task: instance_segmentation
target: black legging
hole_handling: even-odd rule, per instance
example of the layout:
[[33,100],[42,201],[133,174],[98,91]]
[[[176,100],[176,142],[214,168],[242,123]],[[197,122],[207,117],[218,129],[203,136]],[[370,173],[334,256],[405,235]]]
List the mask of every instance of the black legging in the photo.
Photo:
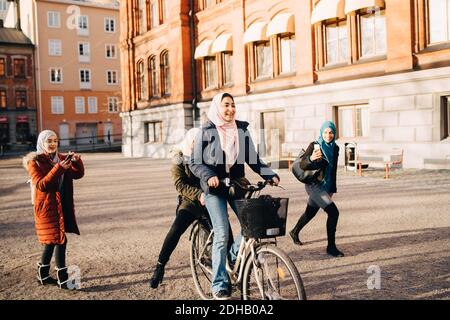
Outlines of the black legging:
[[[163,245],[160,252],[158,262],[164,265],[168,262],[172,253],[176,247],[182,235],[187,229],[199,216],[195,214],[190,211],[182,209],[177,212],[175,219],[173,223],[165,238]],[[230,248],[234,240],[231,229],[230,225],[230,235],[228,245]]]
[[[335,246],[335,234],[339,216],[339,211],[334,202],[327,206],[324,210],[328,215],[327,222],[327,230],[328,246]],[[299,219],[294,229],[297,234],[315,215],[316,215],[320,208],[307,205],[305,212]]]
[[45,244],[43,254],[42,252],[41,263],[44,265],[48,265],[50,264],[53,253],[55,250],[55,262],[57,267],[60,268],[66,267],[65,256],[66,252],[67,238],[67,236],[63,244],[59,245],[49,244]]
[[178,244],[179,240],[182,235],[192,223],[196,220],[197,216],[193,213],[187,210],[179,210],[176,215],[175,219],[169,231],[166,236],[162,247],[160,253],[159,257],[158,262],[164,265],[167,263],[172,253]]

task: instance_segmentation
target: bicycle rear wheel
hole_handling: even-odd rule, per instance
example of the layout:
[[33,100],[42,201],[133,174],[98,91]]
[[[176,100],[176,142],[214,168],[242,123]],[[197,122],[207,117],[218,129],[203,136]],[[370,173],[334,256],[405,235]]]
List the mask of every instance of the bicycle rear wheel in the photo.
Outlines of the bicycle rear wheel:
[[195,286],[202,299],[208,300],[213,298],[211,289],[212,269],[212,246],[213,238],[209,229],[201,223],[196,223],[193,227],[190,252],[190,264]]
[[266,244],[256,248],[256,256],[254,260],[250,255],[246,262],[243,278],[243,300],[306,300],[306,295],[303,283],[300,274],[292,261],[287,254],[275,246]]

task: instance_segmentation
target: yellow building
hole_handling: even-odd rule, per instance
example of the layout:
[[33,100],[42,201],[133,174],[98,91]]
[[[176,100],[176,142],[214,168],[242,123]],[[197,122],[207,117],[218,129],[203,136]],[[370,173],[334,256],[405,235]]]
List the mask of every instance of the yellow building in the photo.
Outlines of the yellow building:
[[121,122],[118,111],[121,94],[120,77],[120,62],[118,46],[119,34],[119,12],[118,1],[108,0],[89,0],[83,1],[61,0],[21,0],[20,5],[20,13],[22,30],[36,46],[36,70],[38,126],[39,130],[50,129],[60,134],[61,145],[84,144],[94,142],[109,141],[121,138]]

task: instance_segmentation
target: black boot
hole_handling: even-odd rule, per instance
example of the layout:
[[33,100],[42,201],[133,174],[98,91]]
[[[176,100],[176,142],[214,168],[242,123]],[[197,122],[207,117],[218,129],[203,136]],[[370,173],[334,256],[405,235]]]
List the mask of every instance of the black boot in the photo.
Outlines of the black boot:
[[41,263],[37,263],[38,266],[37,275],[38,282],[43,285],[56,285],[57,283],[57,281],[49,275],[50,268],[50,264],[46,265],[44,265]]
[[159,262],[158,262],[156,266],[152,277],[150,280],[150,287],[154,289],[158,287],[161,282],[162,284],[163,276],[164,278],[165,265]]
[[67,270],[67,267],[63,267],[61,268],[55,267],[55,269],[57,273],[57,283],[60,289],[69,289],[67,285],[69,278]]
[[337,249],[335,242],[335,235],[337,223],[338,221],[339,213],[338,209],[334,203],[329,204],[325,209],[328,215],[327,224],[327,229],[328,245],[326,251],[329,255],[336,257],[343,257],[344,253]]
[[293,229],[289,232],[289,234],[295,244],[299,245],[303,245],[299,238],[299,233],[304,226],[314,217],[320,208],[307,205],[307,207],[304,214],[300,217],[297,223]]

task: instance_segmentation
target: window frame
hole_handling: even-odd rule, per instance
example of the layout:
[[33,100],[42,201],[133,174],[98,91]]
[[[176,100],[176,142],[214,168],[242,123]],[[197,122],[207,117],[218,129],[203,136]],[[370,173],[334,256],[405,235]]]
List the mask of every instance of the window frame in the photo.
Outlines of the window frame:
[[[83,89],[91,89],[92,83],[92,76],[91,69],[89,68],[80,68],[79,71],[79,76],[80,88]],[[84,71],[84,76],[85,80],[87,78],[90,80],[88,81],[82,81],[82,74]],[[86,73],[89,76],[87,77],[86,78]]]
[[[85,97],[83,96],[75,96],[74,98],[75,114],[85,114]],[[81,111],[78,109],[79,105],[78,106],[77,101],[82,101],[82,111]]]
[[[370,138],[370,107],[368,103],[360,103],[358,104],[339,105],[334,107],[336,123],[336,139],[365,139]],[[352,110],[352,136],[341,136],[340,131],[340,127],[342,124],[340,123],[339,110],[350,109]],[[356,109],[366,109],[368,112],[369,121],[368,134],[364,135],[357,136],[357,130],[358,132],[357,124]],[[361,129],[362,132],[362,126]]]
[[[52,28],[60,28],[61,26],[61,15],[59,11],[47,11],[47,27]],[[55,18],[50,18],[51,15],[55,15],[56,18],[57,16],[57,24],[55,25],[51,25],[50,22]]]
[[[64,114],[64,97],[62,96],[51,96],[51,114]],[[55,105],[56,102],[58,102],[58,105]],[[59,102],[61,103],[59,106]],[[57,108],[58,110],[54,109]]]
[[[220,73],[221,83],[221,87],[230,87],[234,85],[233,68],[233,51],[222,51],[224,52],[220,52],[220,58],[221,68]],[[226,77],[227,71],[227,66],[226,61],[230,61],[231,68],[230,73],[230,79],[227,79],[227,75]],[[229,60],[225,59],[225,56],[230,56]]]
[[356,15],[357,23],[357,30],[358,60],[369,59],[377,57],[384,56],[387,54],[387,30],[386,15],[386,11],[384,7],[379,11],[382,11],[384,16],[385,30],[385,51],[378,53],[376,51],[377,43],[375,25],[374,26],[374,32],[372,42],[373,47],[374,45],[374,53],[367,55],[363,55],[363,45],[362,22],[362,17],[371,15],[375,16],[373,18],[375,19],[376,13],[371,13],[366,9],[362,10],[358,10],[357,17]]
[[8,106],[8,89],[6,88],[0,87],[0,110],[5,110],[9,109]]
[[[163,96],[167,96],[171,95],[171,82],[170,65],[169,52],[166,50],[161,53],[160,58],[161,64],[160,64],[161,86],[161,95]],[[164,58],[167,57],[167,60]]]
[[282,46],[282,40],[286,38],[287,38],[295,44],[295,48],[294,50],[296,54],[297,47],[296,44],[296,37],[295,33],[285,33],[283,34],[277,34],[276,37],[276,45],[277,59],[277,63],[278,69],[276,73],[277,76],[283,76],[296,74],[297,70],[297,68],[296,55],[295,55],[295,59],[292,59],[292,49],[290,46],[289,59],[290,57],[290,62],[291,66],[293,62],[293,68],[291,68],[291,70],[284,72],[282,67],[283,65],[283,60],[282,55],[283,57]]
[[138,101],[143,101],[147,99],[145,95],[145,90],[144,85],[145,87],[145,65],[143,59],[142,59],[137,62],[136,70],[137,90],[137,95]]
[[[152,144],[156,144],[163,143],[164,139],[163,134],[163,121],[152,121],[148,122],[145,122],[144,139],[144,143]],[[159,126],[159,138],[157,141],[156,136],[156,127],[157,123]],[[150,138],[150,125],[152,128],[153,136],[151,140]]]
[[[104,32],[113,34],[114,33],[116,32],[116,22],[114,17],[104,17]],[[113,30],[108,30],[108,28],[111,29]],[[112,25],[111,23],[112,21]]]
[[[217,57],[215,56],[207,56],[202,59],[203,61],[202,66],[203,64],[203,69],[204,87],[203,85],[204,90],[218,89],[218,68]],[[210,76],[209,78],[208,71],[208,64],[209,60],[212,67],[213,65],[215,69],[215,79],[212,79],[211,84],[209,82]]]
[[0,66],[4,66],[1,68],[3,69],[3,73],[0,74],[0,78],[6,77],[7,75],[7,58],[4,56],[0,56],[0,61],[3,61],[3,63],[0,63]]
[[[274,75],[274,66],[273,47],[270,39],[268,40],[252,42],[251,46],[253,63],[253,73],[252,71],[253,79],[251,80],[256,81],[272,79]],[[268,44],[269,50],[270,48],[269,53],[271,61],[268,75],[259,75],[258,72],[258,58],[257,49],[260,44]]]
[[[118,97],[113,97],[109,96],[108,98],[107,96],[107,109],[108,113],[115,113],[119,112],[119,108],[118,107],[119,101]],[[114,108],[112,110],[111,107],[112,103],[114,106]]]
[[445,95],[440,97],[440,140],[444,140],[449,139],[450,135],[450,95]]
[[[76,27],[77,31],[77,35],[82,36],[89,36],[89,16],[87,15],[78,15],[76,19],[77,19],[77,23]],[[83,24],[83,18],[85,18],[85,22],[86,26],[84,29]]]
[[[118,80],[118,71],[116,70],[106,70],[106,81],[107,85],[117,85],[119,81]],[[110,76],[111,74],[111,78]]]
[[[48,55],[51,56],[62,56],[62,41],[59,39],[48,39]],[[54,52],[51,50],[56,48],[59,50],[53,50],[56,52]],[[54,46],[56,45],[54,44],[58,44],[59,45]]]
[[[105,57],[106,59],[110,59],[112,60],[117,59],[117,48],[116,44],[105,44]],[[109,48],[109,52],[114,52],[114,55],[108,57],[108,46]],[[115,48],[114,49],[114,50],[111,49]]]
[[147,69],[148,78],[149,96],[151,98],[158,98],[160,94],[159,74],[158,71],[157,59],[156,55],[150,55],[147,60],[148,64]]
[[[97,114],[98,112],[98,98],[95,96],[88,96],[87,100],[88,104],[88,114]],[[95,103],[93,106],[91,103],[93,100]],[[95,106],[95,110],[93,109]]]
[[[25,79],[27,76],[27,59],[24,57],[17,57],[13,58],[13,77],[16,79]],[[16,72],[16,62],[18,61],[23,61],[23,75],[17,75]]]
[[[49,82],[52,84],[63,84],[63,69],[60,67],[50,67],[49,70]],[[52,78],[52,71],[56,71],[59,70],[60,78],[59,76],[60,80],[58,81],[53,81]],[[55,78],[56,80],[56,75]]]
[[[332,19],[322,22],[322,37],[323,59],[323,67],[330,67],[339,66],[351,62],[351,42],[350,31],[349,22],[347,17],[342,19],[336,18],[337,19]],[[345,23],[346,28],[347,50],[347,55],[346,59],[340,60],[340,42],[339,33],[337,36],[337,45],[336,49],[338,56],[337,62],[331,63],[328,62],[328,46],[327,31],[327,27],[331,25],[336,25],[337,28],[339,28],[341,23]]]

